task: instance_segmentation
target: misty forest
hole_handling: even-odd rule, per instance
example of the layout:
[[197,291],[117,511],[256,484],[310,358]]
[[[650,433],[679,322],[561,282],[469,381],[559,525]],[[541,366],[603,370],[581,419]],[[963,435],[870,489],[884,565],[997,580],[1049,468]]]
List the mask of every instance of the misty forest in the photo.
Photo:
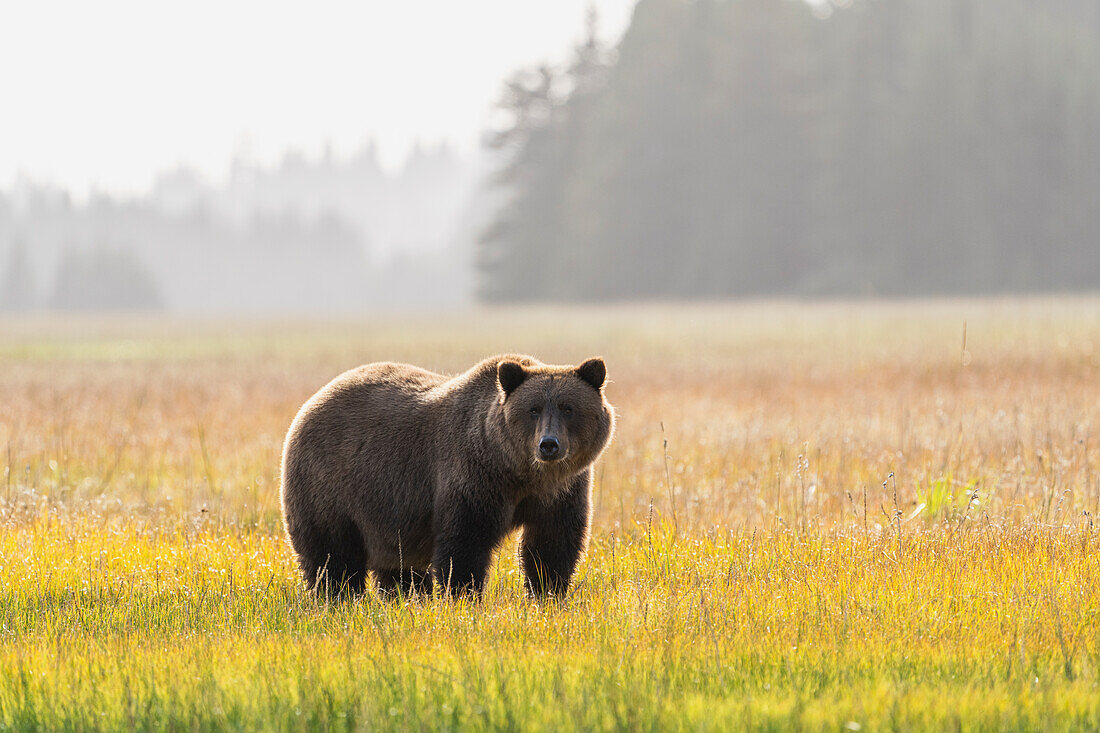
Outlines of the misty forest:
[[64,191],[25,181],[0,194],[0,307],[7,309],[166,309],[176,311],[351,311],[431,300],[435,303],[486,302],[933,295],[1095,290],[1099,286],[1100,170],[1100,4],[1092,0],[860,0],[816,7],[793,0],[640,0],[625,36],[612,48],[600,42],[594,19],[565,64],[517,70],[506,84],[481,156],[471,161],[444,149],[420,151],[396,174],[381,173],[368,147],[358,158],[309,160],[291,153],[273,170],[239,162],[223,187],[206,183],[185,168],[165,174],[145,197],[127,201],[99,195],[77,204]]

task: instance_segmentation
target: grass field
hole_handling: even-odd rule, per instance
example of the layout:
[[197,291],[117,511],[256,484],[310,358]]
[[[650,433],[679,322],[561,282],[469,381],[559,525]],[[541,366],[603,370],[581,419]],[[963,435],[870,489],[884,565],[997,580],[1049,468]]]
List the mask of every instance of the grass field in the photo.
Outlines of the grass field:
[[[0,729],[138,729],[913,730],[1097,730],[1100,721],[1100,458],[1100,299],[1012,301],[669,306],[491,311],[347,321],[265,323],[126,319],[25,319],[0,323]],[[441,599],[318,601],[303,591],[279,523],[277,470],[282,437],[298,406],[333,375],[360,363],[387,358],[452,372],[499,351],[522,351],[559,364],[603,354],[609,366],[608,398],[618,407],[618,433],[597,472],[592,545],[569,598],[540,604],[525,598],[510,543],[498,558],[483,602]]]

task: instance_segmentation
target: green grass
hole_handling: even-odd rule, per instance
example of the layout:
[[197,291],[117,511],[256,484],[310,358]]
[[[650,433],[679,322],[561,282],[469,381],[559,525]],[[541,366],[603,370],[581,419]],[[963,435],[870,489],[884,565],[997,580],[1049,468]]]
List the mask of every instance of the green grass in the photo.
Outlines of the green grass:
[[1091,532],[985,527],[961,530],[939,527],[903,531],[901,546],[889,532],[716,532],[710,537],[684,538],[664,523],[598,539],[572,595],[539,604],[524,599],[511,554],[502,554],[483,602],[427,598],[322,602],[303,592],[281,539],[262,532],[219,527],[167,533],[122,524],[57,526],[46,519],[4,537],[0,623],[0,723],[17,729],[156,728],[398,728],[509,729],[780,729],[837,730],[851,721],[872,730],[885,728],[1090,729],[1100,724],[1097,629],[1099,559]]
[[[1094,300],[1039,302],[533,310],[483,313],[474,327],[453,319],[394,319],[362,324],[227,324],[148,321],[14,321],[0,324],[0,725],[17,730],[217,729],[416,730],[1097,730],[1100,726],[1100,537],[1093,523],[1100,497],[1100,461],[1092,434],[1100,416],[1100,310]],[[496,560],[484,600],[366,597],[330,603],[304,593],[278,519],[277,462],[281,436],[300,402],[336,372],[361,361],[394,357],[448,370],[504,349],[530,351],[556,362],[602,353],[608,360],[620,429],[597,474],[592,545],[568,597],[540,603],[524,597],[511,541]],[[961,363],[961,321],[967,319],[970,359]]]

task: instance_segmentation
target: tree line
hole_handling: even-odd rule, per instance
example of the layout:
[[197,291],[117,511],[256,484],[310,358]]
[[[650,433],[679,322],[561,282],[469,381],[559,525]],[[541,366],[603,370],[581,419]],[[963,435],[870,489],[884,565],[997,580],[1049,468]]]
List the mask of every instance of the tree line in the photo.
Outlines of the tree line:
[[506,122],[488,141],[504,160],[495,180],[505,200],[477,245],[478,291],[484,300],[602,300],[652,297],[713,298],[771,295],[912,295],[1096,289],[1100,284],[1100,4],[1093,0],[852,0],[832,8],[789,0],[640,0],[628,30],[616,48],[603,48],[593,26],[565,68],[522,69],[506,83],[500,107]]
[[134,311],[167,310],[183,313],[335,313],[410,306],[447,305],[467,300],[472,287],[464,266],[470,247],[458,248],[456,240],[472,241],[474,226],[467,223],[470,193],[480,173],[479,163],[464,160],[445,147],[414,149],[399,172],[384,172],[372,143],[350,157],[338,157],[329,150],[316,160],[291,151],[272,168],[237,158],[226,182],[213,183],[187,167],[161,173],[149,191],[131,199],[95,193],[82,202],[56,187],[24,180],[0,194],[0,311]]

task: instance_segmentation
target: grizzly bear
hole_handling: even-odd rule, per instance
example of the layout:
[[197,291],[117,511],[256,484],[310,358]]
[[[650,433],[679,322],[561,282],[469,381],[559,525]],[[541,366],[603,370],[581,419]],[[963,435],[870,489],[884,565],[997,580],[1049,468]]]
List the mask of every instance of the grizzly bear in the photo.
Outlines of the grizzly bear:
[[281,496],[285,525],[307,585],[318,592],[357,594],[365,589],[369,571],[383,592],[430,592],[434,581],[450,592],[468,591],[480,596],[493,553],[512,530],[523,529],[519,552],[527,590],[534,595],[561,594],[566,591],[588,539],[593,465],[611,439],[615,414],[603,394],[606,372],[603,359],[593,358],[576,367],[549,366],[522,354],[487,358],[463,374],[449,378],[408,364],[372,363],[341,374],[304,404],[288,431],[283,451]]

